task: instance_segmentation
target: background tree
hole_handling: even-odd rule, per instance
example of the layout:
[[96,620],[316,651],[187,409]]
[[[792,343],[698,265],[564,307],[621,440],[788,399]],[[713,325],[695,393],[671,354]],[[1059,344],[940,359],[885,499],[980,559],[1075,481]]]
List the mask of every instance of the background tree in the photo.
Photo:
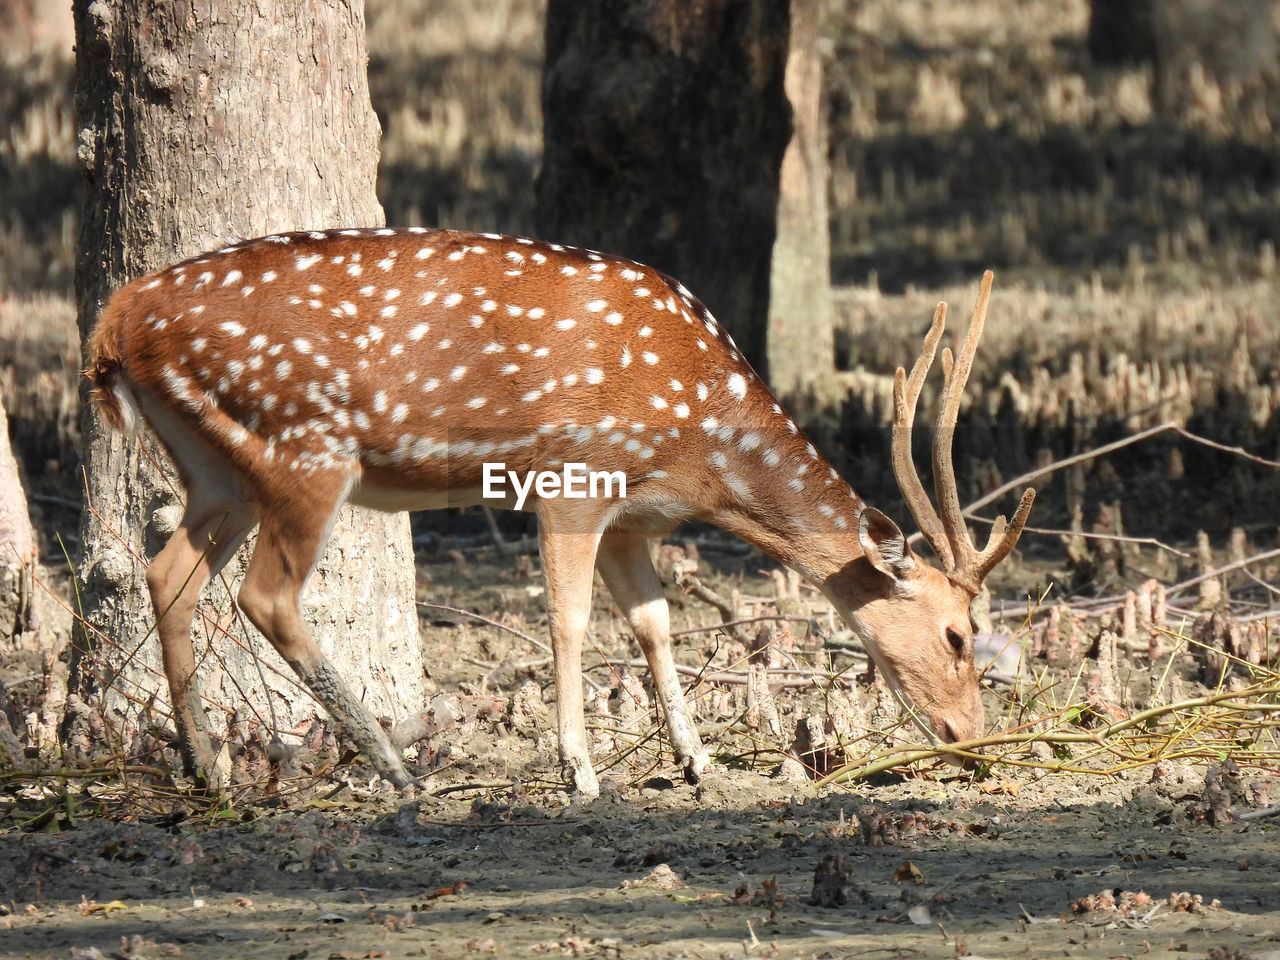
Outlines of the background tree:
[[828,164],[822,56],[819,40],[819,5],[817,0],[791,0],[789,46],[785,75],[785,91],[792,110],[793,130],[781,164],[776,236],[771,265],[766,351],[770,385],[780,396],[789,397],[834,372],[834,339],[830,276],[830,246],[828,204]]
[[37,552],[25,494],[9,438],[8,420],[2,398],[0,398],[0,644],[10,640],[16,645],[21,635],[32,630],[38,625],[36,616],[37,590],[34,581]]
[[691,5],[681,0],[549,0],[543,89],[544,155],[538,186],[538,232],[546,238],[627,255],[676,276],[699,296],[731,332],[749,361],[765,375],[765,334],[781,160],[791,133],[783,83],[789,25],[788,0],[711,0]]
[[[332,4],[222,0],[215,4],[128,2],[113,4],[76,0],[76,87],[80,129],[79,152],[86,183],[76,282],[81,334],[87,333],[108,295],[129,278],[234,238],[290,229],[380,225],[384,220],[374,192],[379,129],[368,98],[363,2]],[[86,624],[76,646],[72,689],[82,697],[101,694],[127,734],[152,697],[168,697],[158,672],[142,560],[157,553],[182,512],[169,469],[153,470],[154,439],[123,439],[91,421],[85,425],[88,490],[78,577]],[[375,713],[394,717],[422,703],[424,679],[413,594],[413,566],[407,517],[347,509],[311,582],[305,607],[317,641]],[[196,629],[201,682],[216,728],[247,701],[282,730],[297,730],[317,709],[291,672],[255,633],[251,652],[221,633],[245,634],[224,590],[210,590]],[[243,555],[225,571],[223,582],[235,582],[243,568]]]

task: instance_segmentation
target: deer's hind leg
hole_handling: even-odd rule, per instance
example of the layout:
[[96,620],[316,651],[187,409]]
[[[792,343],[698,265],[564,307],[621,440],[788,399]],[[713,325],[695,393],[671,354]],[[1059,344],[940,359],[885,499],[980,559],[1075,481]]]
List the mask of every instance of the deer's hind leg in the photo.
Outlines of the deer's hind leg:
[[334,719],[342,733],[354,747],[365,754],[381,776],[402,789],[414,783],[378,721],[360,701],[314,641],[298,607],[308,579],[325,546],[336,517],[350,490],[352,477],[334,470],[311,475],[298,497],[272,502],[269,509],[264,509],[254,551],[238,596],[241,608]]
[[216,755],[211,742],[210,730],[195,676],[196,663],[191,634],[194,614],[204,585],[223,568],[258,520],[255,505],[241,498],[236,479],[223,471],[190,475],[186,481],[187,503],[182,520],[165,547],[148,566],[147,581],[157,620],[164,672],[169,686],[181,757],[188,774],[205,784],[217,783]]

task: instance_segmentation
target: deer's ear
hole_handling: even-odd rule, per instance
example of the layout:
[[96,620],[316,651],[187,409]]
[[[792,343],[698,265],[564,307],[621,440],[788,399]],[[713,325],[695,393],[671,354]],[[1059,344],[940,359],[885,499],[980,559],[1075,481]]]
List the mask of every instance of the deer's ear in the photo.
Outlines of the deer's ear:
[[895,522],[879,510],[868,506],[861,513],[858,523],[859,541],[865,556],[874,568],[893,580],[897,580],[907,575],[915,566],[916,560],[906,541],[904,534]]

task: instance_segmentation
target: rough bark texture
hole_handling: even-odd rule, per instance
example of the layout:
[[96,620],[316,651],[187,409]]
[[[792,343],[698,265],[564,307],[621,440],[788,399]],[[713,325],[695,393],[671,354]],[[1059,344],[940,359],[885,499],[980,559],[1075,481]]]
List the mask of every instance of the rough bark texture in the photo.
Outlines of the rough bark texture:
[[767,363],[771,387],[786,399],[834,371],[834,339],[830,283],[830,248],[827,197],[828,158],[822,83],[823,72],[818,30],[819,0],[791,0],[790,46],[785,75],[785,89],[793,114],[793,132],[782,161],[776,235],[772,256],[767,339]]
[[538,227],[542,237],[627,255],[672,274],[693,290],[728,328],[751,363],[763,374],[771,255],[774,240],[779,168],[791,129],[783,86],[788,28],[788,0],[551,0],[548,7],[544,77],[544,157],[538,185]]
[[37,554],[26,498],[9,438],[8,421],[2,398],[0,398],[0,645],[15,643],[18,637],[33,630],[36,626],[34,574]]
[[[227,240],[285,230],[383,223],[374,190],[379,130],[368,96],[362,3],[334,4],[231,0],[105,3],[76,0],[79,154],[86,180],[76,287],[82,336],[89,330],[108,295],[128,279]],[[75,680],[81,695],[103,695],[126,726],[151,697],[168,698],[159,670],[141,558],[155,556],[181,514],[180,489],[169,468],[158,474],[150,465],[160,448],[149,434],[126,440],[92,418],[85,424],[90,507],[85,513],[79,587],[88,617],[87,638],[78,637]],[[323,560],[313,576],[303,605],[318,643],[374,713],[398,718],[416,711],[423,701],[424,679],[413,593],[413,565],[407,515],[387,515],[345,509]],[[215,730],[247,699],[260,717],[270,720],[264,684],[281,731],[293,730],[319,709],[255,630],[248,645],[261,664],[236,639],[251,631],[216,581],[197,618],[197,656],[204,659],[199,675]],[[243,568],[243,554],[225,569],[222,581],[235,585]]]

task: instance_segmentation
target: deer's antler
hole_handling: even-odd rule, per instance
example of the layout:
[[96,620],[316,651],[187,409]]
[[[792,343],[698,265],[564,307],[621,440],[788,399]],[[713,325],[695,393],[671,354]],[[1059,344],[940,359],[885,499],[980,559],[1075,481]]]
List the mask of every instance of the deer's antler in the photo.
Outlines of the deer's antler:
[[922,349],[908,377],[903,367],[896,371],[894,386],[894,417],[892,439],[892,460],[896,479],[920,530],[933,548],[949,578],[976,594],[986,576],[1015,547],[1035,497],[1035,489],[1026,489],[1011,523],[1002,515],[993,525],[986,545],[980,552],[969,538],[959,498],[952,457],[952,443],[961,400],[984,324],[993,278],[991,270],[984,273],[974,314],[957,357],[948,348],[943,351],[944,384],[935,429],[932,457],[938,511],[934,509],[915,468],[911,450],[911,434],[919,395],[932,363],[945,325],[946,303],[939,303]]

